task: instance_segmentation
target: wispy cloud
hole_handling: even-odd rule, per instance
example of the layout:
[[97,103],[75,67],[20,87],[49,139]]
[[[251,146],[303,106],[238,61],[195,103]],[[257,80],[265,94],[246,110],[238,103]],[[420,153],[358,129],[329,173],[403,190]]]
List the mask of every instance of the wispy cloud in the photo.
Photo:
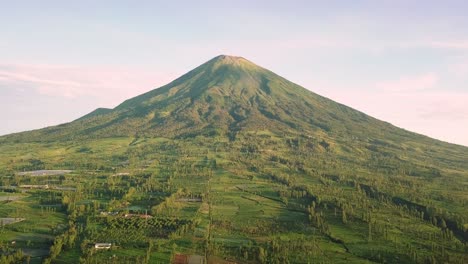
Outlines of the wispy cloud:
[[176,75],[168,73],[155,73],[145,70],[130,68],[100,67],[89,67],[50,65],[0,65],[0,86],[20,90],[33,90],[41,95],[73,99],[78,97],[89,96],[103,98],[103,101],[111,104],[115,104],[129,97],[134,96],[169,82]]
[[85,93],[85,89],[79,89],[85,85],[81,83],[59,78],[53,79],[49,79],[40,75],[36,75],[29,73],[20,73],[22,72],[0,70],[0,82],[2,82],[6,85],[11,85],[15,88],[19,89],[24,90],[24,86],[31,86],[35,88],[39,93],[57,96],[61,96],[71,98],[81,95]]

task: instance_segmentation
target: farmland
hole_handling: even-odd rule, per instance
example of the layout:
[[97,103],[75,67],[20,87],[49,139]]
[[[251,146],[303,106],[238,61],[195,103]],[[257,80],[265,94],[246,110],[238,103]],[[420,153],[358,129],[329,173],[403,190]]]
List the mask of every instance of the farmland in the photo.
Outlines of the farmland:
[[[466,259],[466,247],[456,230],[448,227],[447,222],[454,218],[442,218],[442,214],[435,214],[436,222],[426,219],[416,207],[403,206],[382,194],[404,197],[413,185],[421,186],[418,179],[407,181],[398,194],[386,189],[390,182],[375,183],[382,195],[372,194],[366,186],[353,183],[353,176],[347,175],[346,180],[325,175],[319,175],[293,164],[265,160],[258,154],[269,150],[264,148],[256,152],[230,152],[225,148],[243,148],[227,141],[208,142],[206,138],[193,142],[184,140],[118,138],[90,141],[86,144],[90,150],[85,153],[81,152],[81,146],[69,143],[46,147],[40,144],[31,144],[21,152],[8,153],[12,146],[2,145],[2,159],[2,186],[19,186],[25,184],[49,184],[49,189],[5,188],[1,194],[0,217],[20,218],[24,221],[2,226],[0,238],[4,252],[19,250],[30,255],[30,263],[71,263],[79,261],[90,263],[144,263],[168,263],[178,254],[197,255],[209,258],[220,258],[240,263],[305,263],[312,259],[322,263],[343,263],[382,262],[393,263],[426,261],[429,255],[435,258],[450,258],[455,263],[463,263]],[[69,173],[43,176],[25,175],[18,176],[16,172],[31,166],[32,156],[40,156],[43,165],[31,169],[72,169]],[[95,243],[112,243],[111,250],[97,251],[93,249]],[[288,151],[282,140],[273,138],[269,146]],[[437,185],[424,185],[421,193],[428,193]],[[464,212],[464,205],[452,207],[452,212]]]

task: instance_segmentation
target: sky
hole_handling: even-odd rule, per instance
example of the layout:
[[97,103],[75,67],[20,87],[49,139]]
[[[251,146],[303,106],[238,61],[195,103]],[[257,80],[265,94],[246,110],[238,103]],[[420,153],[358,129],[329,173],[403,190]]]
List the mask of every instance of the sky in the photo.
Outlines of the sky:
[[43,1],[0,0],[0,134],[30,130],[72,121],[99,107],[113,108],[124,100],[161,86],[214,57],[221,54],[241,56],[286,78],[314,92],[406,129],[445,141],[468,146],[468,15],[468,1],[399,0],[385,1],[273,1],[222,1],[121,1],[115,0]]

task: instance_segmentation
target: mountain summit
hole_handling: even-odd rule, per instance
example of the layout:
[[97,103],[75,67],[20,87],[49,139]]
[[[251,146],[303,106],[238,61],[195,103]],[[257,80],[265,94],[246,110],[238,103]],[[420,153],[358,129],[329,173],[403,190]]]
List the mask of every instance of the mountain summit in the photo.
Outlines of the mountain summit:
[[220,65],[230,65],[242,67],[243,66],[259,67],[253,63],[242,57],[238,56],[223,55],[219,55],[208,62],[209,63]]

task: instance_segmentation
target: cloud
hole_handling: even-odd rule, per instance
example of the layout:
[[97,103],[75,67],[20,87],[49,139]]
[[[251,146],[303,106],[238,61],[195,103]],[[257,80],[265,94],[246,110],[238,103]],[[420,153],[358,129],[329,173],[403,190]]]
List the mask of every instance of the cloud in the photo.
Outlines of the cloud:
[[35,87],[37,91],[41,94],[51,94],[65,97],[72,98],[82,94],[83,90],[84,89],[80,89],[81,85],[80,83],[64,79],[56,78],[58,79],[50,79],[44,78],[40,76],[38,77],[33,74],[28,73],[24,73],[12,71],[0,71],[0,81],[5,84],[13,84],[13,87],[24,91],[24,86],[31,86]]
[[451,40],[453,41],[433,41],[429,43],[429,46],[436,48],[453,49],[457,49],[468,50],[468,40],[461,40],[455,41]]
[[143,70],[135,68],[93,67],[67,66],[54,65],[0,65],[0,86],[15,89],[19,91],[24,91],[31,90],[45,96],[60,97],[70,99],[89,96],[101,98],[103,103],[107,105],[116,104],[128,98],[142,93],[160,86],[172,80],[175,76],[175,74],[159,72],[160,73],[154,73],[148,70]]
[[430,89],[435,87],[439,79],[438,75],[434,73],[428,73],[424,74],[415,76],[404,76],[396,80],[384,81],[376,83],[375,86],[378,90],[389,92],[400,92],[417,91],[421,91]]

